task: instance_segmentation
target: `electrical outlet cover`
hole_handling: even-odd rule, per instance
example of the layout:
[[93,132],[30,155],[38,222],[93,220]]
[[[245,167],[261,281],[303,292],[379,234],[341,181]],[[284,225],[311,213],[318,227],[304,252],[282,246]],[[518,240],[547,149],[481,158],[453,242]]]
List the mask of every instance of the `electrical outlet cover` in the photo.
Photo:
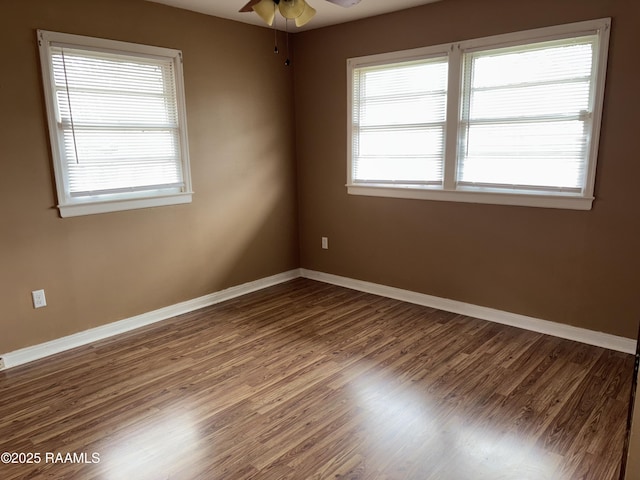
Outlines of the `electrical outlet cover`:
[[33,304],[34,308],[41,308],[46,306],[47,305],[46,301],[45,292],[42,288],[41,290],[32,291],[32,296]]

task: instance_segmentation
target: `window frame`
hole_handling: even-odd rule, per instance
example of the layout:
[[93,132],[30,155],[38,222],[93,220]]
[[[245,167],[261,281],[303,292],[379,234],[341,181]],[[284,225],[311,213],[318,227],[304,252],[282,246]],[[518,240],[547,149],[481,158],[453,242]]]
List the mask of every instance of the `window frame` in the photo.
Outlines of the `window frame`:
[[[42,77],[57,195],[59,213],[62,218],[153,207],[184,204],[191,203],[193,194],[191,180],[186,114],[186,105],[181,50],[72,34],[41,30],[37,30],[37,37],[40,55]],[[113,53],[126,56],[159,58],[171,61],[174,75],[178,129],[180,164],[183,182],[180,192],[171,189],[112,193],[104,193],[79,197],[71,195],[69,191],[62,138],[62,130],[58,125],[58,108],[55,96],[55,82],[53,74],[51,46],[62,46],[80,50]]]
[[[395,64],[409,65],[415,62],[423,62],[428,63],[433,60],[437,60],[443,58],[447,59],[448,65],[448,50],[444,50],[441,46],[437,46],[383,54],[366,57],[368,62],[359,64],[357,68],[362,69],[379,66],[386,67]],[[448,126],[447,122],[448,114],[447,110],[448,106],[448,101],[445,93],[445,117],[443,123],[444,136],[443,147],[443,154],[446,153],[446,133]],[[348,76],[348,87],[352,96],[355,89],[355,81],[353,73]],[[350,147],[350,152],[353,153],[354,129],[351,123],[348,140]],[[351,122],[354,118],[353,101],[349,101],[349,118]],[[378,184],[378,185],[392,188],[396,188],[393,181]],[[348,170],[349,182],[352,183],[352,177],[355,167]],[[434,188],[435,182],[428,182],[421,188]],[[377,185],[369,181],[365,184],[372,185]],[[407,185],[400,182],[395,185]],[[354,159],[351,155],[350,162]],[[447,84],[447,92],[449,87]]]
[[[592,20],[485,37],[421,48],[351,58],[347,59],[347,190],[349,194],[371,196],[508,205],[583,210],[590,210],[594,199],[595,177],[601,127],[611,24],[610,17]],[[457,185],[457,170],[459,163],[464,73],[463,66],[465,52],[520,46],[541,42],[573,38],[585,35],[596,35],[598,50],[594,58],[594,82],[592,86],[593,110],[585,177],[585,181],[581,193],[516,190],[501,190],[461,187]],[[417,60],[444,53],[449,57],[448,83],[444,146],[445,150],[442,185],[432,186],[420,186],[404,184],[382,184],[358,183],[353,179],[354,111],[354,69]]]

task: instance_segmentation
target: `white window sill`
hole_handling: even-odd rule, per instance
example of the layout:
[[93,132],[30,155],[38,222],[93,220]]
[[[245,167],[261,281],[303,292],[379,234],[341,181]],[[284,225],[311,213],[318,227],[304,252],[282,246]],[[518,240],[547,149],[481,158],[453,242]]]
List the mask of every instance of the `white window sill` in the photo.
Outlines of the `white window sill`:
[[594,197],[587,197],[571,194],[563,194],[553,195],[549,194],[496,192],[460,190],[445,190],[429,188],[393,186],[348,184],[347,189],[349,194],[353,195],[376,196],[381,197],[459,202],[535,207],[580,210],[591,210]]
[[70,203],[58,205],[60,216],[64,218],[78,216],[105,213],[145,208],[192,203],[192,192],[184,193],[160,196],[136,198],[88,201],[79,201],[75,203]]

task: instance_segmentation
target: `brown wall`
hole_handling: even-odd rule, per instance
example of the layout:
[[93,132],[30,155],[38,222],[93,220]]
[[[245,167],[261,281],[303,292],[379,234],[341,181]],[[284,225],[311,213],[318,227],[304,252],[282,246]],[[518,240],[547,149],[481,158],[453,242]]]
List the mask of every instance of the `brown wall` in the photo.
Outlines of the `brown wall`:
[[[636,77],[640,72],[635,50],[640,41],[640,2],[629,0],[449,0],[407,11],[295,35],[294,77],[271,52],[272,33],[268,30],[136,0],[0,0],[0,38],[5,46],[4,70],[0,80],[0,105],[6,108],[0,126],[0,351],[5,353],[297,267],[299,250],[301,266],[634,338],[636,320],[640,315],[637,240],[640,229],[640,204],[631,179],[640,175],[640,163],[632,146],[638,125],[635,114],[640,108]],[[606,16],[614,17],[594,209],[588,212],[350,196],[346,192],[346,58]],[[193,204],[61,219],[57,211],[35,33],[38,28],[176,48],[183,50],[194,200]],[[30,290],[45,288],[49,306],[36,311],[31,307]],[[330,236],[330,251],[320,250],[321,235]],[[295,105],[290,95],[295,83]]]
[[[640,249],[640,200],[634,178],[640,177],[640,163],[637,151],[640,65],[636,51],[640,42],[640,2],[633,0],[447,0],[429,5],[357,22],[302,33],[296,36],[295,69],[297,145],[301,263],[302,267],[388,285],[623,336],[635,338],[635,326],[640,314]],[[347,112],[346,58],[437,44],[608,16],[613,18],[608,74],[594,208],[588,212],[550,209],[352,196],[346,193]],[[329,236],[329,251],[320,249],[320,236]]]
[[[136,0],[0,0],[0,42],[4,47],[3,69],[0,78],[0,165],[0,352],[7,352],[135,315],[298,267],[296,195],[293,128],[292,75],[272,53],[273,33],[269,30]],[[57,210],[36,40],[36,28],[175,48],[183,50],[191,167],[195,194],[193,204],[61,219]],[[30,291],[45,288],[49,307],[37,310],[32,309]]]

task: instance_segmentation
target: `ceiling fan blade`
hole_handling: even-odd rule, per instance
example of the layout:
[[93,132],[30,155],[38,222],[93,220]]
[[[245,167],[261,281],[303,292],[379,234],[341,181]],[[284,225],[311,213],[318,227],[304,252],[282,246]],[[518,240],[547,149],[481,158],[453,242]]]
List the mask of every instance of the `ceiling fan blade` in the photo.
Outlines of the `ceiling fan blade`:
[[238,11],[240,12],[252,12],[253,10],[253,8],[252,7],[260,2],[260,0],[251,0]]
[[327,1],[334,4],[347,8],[355,5],[359,3],[360,3],[361,0],[325,0]]

